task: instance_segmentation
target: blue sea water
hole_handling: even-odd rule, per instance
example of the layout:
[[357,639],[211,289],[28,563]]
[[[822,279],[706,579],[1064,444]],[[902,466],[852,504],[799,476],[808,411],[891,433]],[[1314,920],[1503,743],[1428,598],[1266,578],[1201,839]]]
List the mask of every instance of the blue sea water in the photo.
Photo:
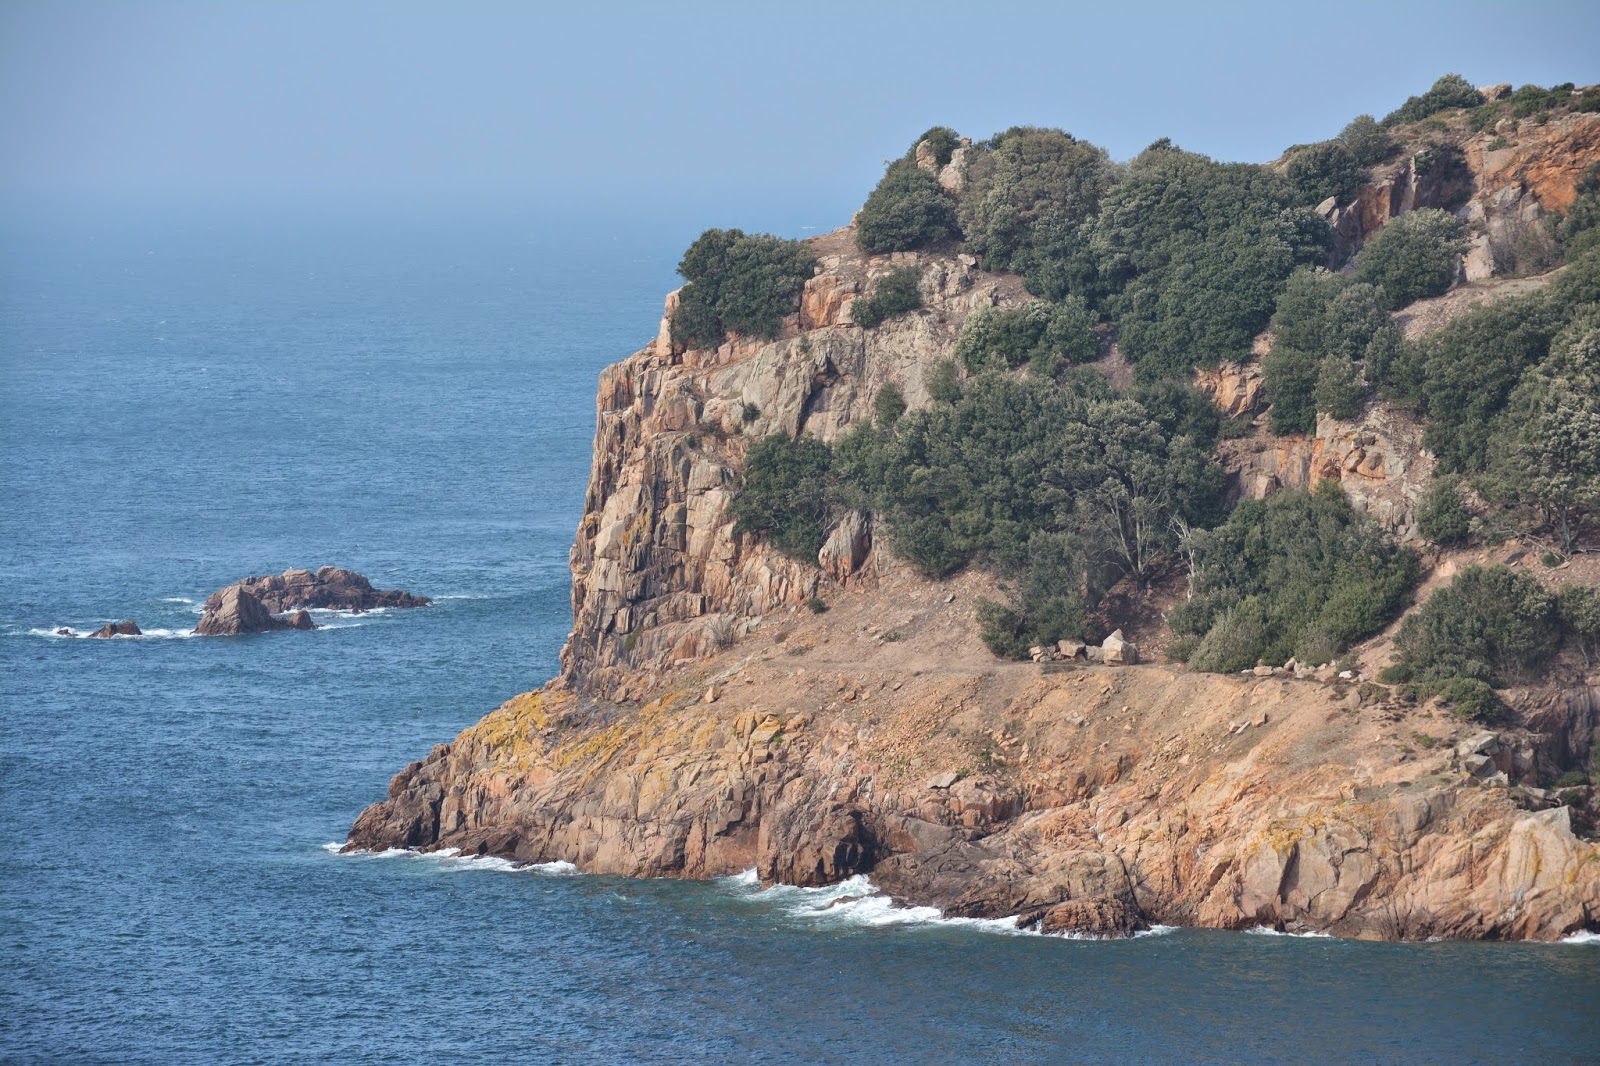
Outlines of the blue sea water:
[[[24,1063],[535,1062],[1600,1062],[1600,945],[1388,944],[1183,930],[1116,943],[1024,936],[868,902],[828,908],[839,892],[612,879],[431,857],[340,857],[328,850],[395,771],[552,671],[570,620],[565,557],[584,497],[597,371],[651,337],[684,232],[532,220],[351,222],[325,218],[243,222],[194,214],[122,222],[10,220],[0,273],[0,1061]],[[322,631],[229,639],[184,638],[206,593],[243,575],[335,563],[439,600],[428,610],[325,617]],[[152,635],[105,642],[52,637],[127,616]]]

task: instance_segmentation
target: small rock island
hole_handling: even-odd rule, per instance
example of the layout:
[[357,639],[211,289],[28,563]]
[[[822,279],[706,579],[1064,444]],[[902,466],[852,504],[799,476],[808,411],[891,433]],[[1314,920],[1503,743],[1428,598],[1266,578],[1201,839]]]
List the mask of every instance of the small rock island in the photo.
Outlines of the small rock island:
[[401,590],[376,590],[365,576],[343,568],[323,567],[314,572],[304,569],[289,569],[280,575],[250,576],[214,592],[205,602],[202,617],[194,632],[206,636],[236,635],[290,629],[317,629],[309,609],[364,611],[379,608],[410,608],[430,605],[431,599]]

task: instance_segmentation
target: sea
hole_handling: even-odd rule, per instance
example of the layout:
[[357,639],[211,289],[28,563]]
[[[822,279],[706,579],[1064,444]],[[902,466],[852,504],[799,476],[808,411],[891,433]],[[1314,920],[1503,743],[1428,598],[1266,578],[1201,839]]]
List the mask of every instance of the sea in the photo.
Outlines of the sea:
[[[1575,1063],[1600,1061],[1600,937],[1557,943],[1363,943],[1318,937],[1165,928],[1122,942],[1047,937],[892,905],[865,882],[819,890],[761,886],[750,874],[701,883],[589,876],[570,868],[399,853],[336,855],[352,820],[400,768],[553,672],[570,622],[568,551],[585,496],[598,372],[651,339],[681,250],[707,218],[632,223],[594,212],[268,212],[175,204],[158,211],[9,212],[0,230],[0,1061],[7,1063]],[[206,594],[242,576],[337,564],[436,600],[429,609],[318,616],[319,630],[236,638],[190,637]],[[127,618],[146,635],[103,641],[54,635]]]

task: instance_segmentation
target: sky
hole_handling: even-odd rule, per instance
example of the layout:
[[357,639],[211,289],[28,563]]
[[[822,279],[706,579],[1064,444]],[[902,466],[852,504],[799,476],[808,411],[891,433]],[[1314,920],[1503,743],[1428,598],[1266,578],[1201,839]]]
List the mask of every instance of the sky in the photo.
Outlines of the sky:
[[864,199],[885,165],[927,127],[942,123],[978,139],[1015,124],[1059,126],[1126,159],[1160,136],[1224,160],[1271,160],[1287,145],[1331,137],[1356,113],[1384,114],[1449,70],[1477,83],[1600,83],[1600,2],[1193,3],[837,2],[645,3],[340,2],[0,0],[0,199],[13,210],[31,203],[345,204],[352,209],[515,211],[576,215],[690,213],[722,226],[769,218],[838,226]]

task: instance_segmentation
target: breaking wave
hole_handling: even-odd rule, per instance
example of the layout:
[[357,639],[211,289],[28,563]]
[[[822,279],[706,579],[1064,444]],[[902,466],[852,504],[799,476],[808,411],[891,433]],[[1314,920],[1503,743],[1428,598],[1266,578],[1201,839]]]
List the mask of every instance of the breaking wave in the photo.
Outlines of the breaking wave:
[[337,856],[359,860],[402,859],[429,863],[445,870],[520,873],[548,876],[573,876],[579,872],[573,864],[559,860],[545,863],[525,863],[492,856],[462,856],[457,848],[448,848],[433,852],[421,852],[409,849],[391,848],[376,852],[363,850],[342,854],[343,843],[329,842],[321,845],[321,850]]

